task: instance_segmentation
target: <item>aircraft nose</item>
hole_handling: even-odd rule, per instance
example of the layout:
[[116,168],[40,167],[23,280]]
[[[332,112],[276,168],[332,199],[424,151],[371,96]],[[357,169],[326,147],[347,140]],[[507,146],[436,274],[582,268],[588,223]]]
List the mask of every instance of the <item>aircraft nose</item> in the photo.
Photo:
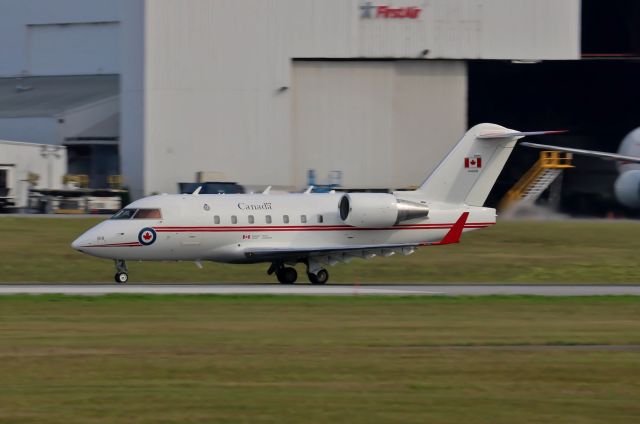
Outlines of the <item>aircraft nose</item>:
[[96,238],[92,228],[86,232],[82,234],[78,237],[71,243],[71,247],[76,250],[83,252],[85,248],[95,244]]
[[71,243],[71,247],[76,250],[80,250],[80,249],[83,244],[83,240],[82,242],[83,236],[80,236]]

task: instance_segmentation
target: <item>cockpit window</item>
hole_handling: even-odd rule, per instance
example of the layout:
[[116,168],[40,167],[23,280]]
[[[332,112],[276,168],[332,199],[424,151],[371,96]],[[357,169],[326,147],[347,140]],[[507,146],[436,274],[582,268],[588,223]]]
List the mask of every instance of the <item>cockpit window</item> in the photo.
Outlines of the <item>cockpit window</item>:
[[128,219],[162,219],[162,217],[160,209],[123,209],[110,218],[113,219],[123,220]]
[[161,219],[162,217],[160,209],[138,209],[137,213],[134,215],[133,219]]
[[135,214],[136,210],[137,209],[123,209],[121,210],[111,217],[111,219],[131,219],[131,217]]

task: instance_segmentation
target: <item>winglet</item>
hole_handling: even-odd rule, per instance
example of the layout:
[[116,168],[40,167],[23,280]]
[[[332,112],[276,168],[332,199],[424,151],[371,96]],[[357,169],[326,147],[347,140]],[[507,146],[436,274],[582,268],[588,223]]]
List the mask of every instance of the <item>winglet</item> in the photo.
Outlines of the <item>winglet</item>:
[[443,245],[450,244],[459,243],[461,236],[463,230],[469,215],[469,212],[464,212],[458,219],[441,241],[430,244],[433,245]]

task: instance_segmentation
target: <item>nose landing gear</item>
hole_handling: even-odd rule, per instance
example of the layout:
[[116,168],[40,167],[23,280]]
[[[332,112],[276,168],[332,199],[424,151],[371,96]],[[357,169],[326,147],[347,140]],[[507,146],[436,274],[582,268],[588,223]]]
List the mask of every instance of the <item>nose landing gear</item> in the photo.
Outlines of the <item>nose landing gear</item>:
[[116,283],[121,284],[127,283],[128,279],[128,271],[125,260],[114,260],[115,264],[116,270],[117,271],[114,277]]

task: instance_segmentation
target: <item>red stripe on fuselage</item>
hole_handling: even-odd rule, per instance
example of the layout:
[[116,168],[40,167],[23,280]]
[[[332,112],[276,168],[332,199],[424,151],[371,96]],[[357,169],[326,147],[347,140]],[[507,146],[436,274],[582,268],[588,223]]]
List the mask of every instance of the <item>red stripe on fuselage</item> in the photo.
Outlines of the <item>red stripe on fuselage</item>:
[[[384,231],[407,230],[418,230],[449,229],[454,223],[446,224],[411,224],[380,228],[364,227],[355,227],[343,225],[319,225],[297,226],[203,226],[159,227],[153,227],[158,232],[267,232],[290,231]],[[465,225],[465,228],[484,228],[496,223],[491,222],[487,223],[470,223]]]
[[[296,226],[226,226],[176,227],[153,227],[158,232],[272,232],[295,231],[350,231],[354,230],[361,231],[368,231],[425,230],[448,229],[455,224],[446,222],[445,224],[404,224],[392,227],[381,228],[361,227],[355,227],[344,225],[318,225]],[[104,247],[139,247],[144,245],[138,242],[126,242],[120,243],[89,245],[82,246],[83,248]],[[484,228],[496,224],[493,222],[487,222],[483,223],[468,223],[463,228]]]
[[138,242],[128,242],[124,243],[116,243],[97,245],[90,245],[80,246],[85,248],[102,247],[137,247],[142,246],[142,244]]

